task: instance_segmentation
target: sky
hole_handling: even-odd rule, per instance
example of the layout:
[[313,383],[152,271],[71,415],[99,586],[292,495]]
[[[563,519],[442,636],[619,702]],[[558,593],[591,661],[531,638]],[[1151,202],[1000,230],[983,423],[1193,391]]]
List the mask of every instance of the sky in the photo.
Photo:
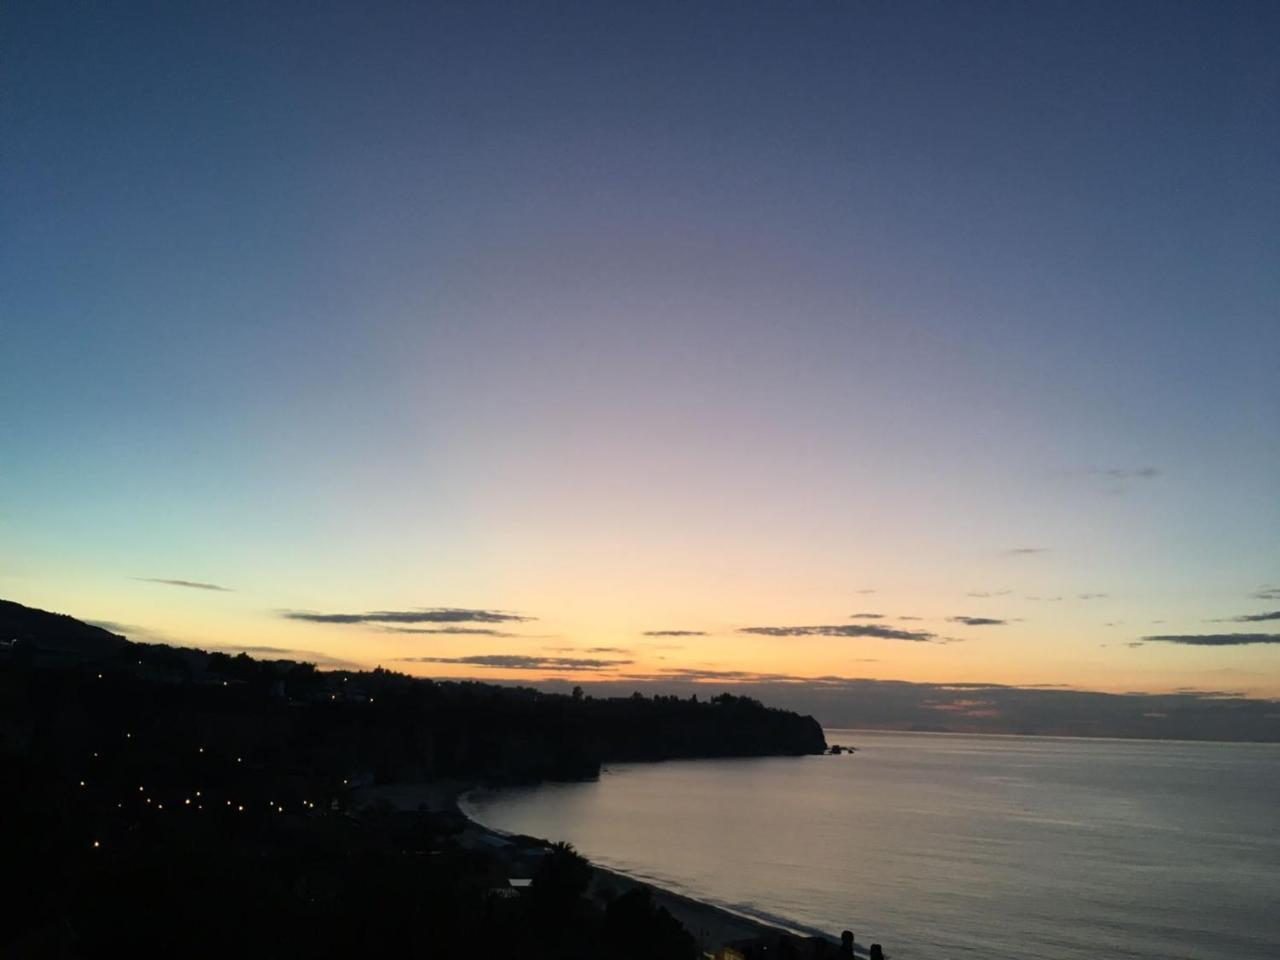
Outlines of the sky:
[[460,3],[6,3],[0,27],[0,597],[116,626],[129,637],[389,668],[422,675],[613,681],[856,678],[1158,692],[1193,689],[1280,698],[1280,12],[1276,3],[481,2]]

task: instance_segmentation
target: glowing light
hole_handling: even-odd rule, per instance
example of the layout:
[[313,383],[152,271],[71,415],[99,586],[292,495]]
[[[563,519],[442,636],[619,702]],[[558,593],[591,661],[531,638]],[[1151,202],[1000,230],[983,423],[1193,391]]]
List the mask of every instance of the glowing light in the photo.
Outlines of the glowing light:
[[243,812],[245,808],[244,807],[243,805],[238,805],[237,807],[238,811]]
[[92,846],[96,849],[100,847],[100,845],[99,841],[95,840],[94,839]]
[[79,782],[79,786],[83,788],[86,784],[85,785],[85,781],[81,780]]

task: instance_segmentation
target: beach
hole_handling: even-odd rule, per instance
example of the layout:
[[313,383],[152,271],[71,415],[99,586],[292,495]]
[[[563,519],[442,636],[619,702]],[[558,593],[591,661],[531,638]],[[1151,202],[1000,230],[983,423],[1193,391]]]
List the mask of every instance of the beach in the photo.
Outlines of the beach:
[[[393,784],[364,788],[353,792],[353,803],[358,808],[385,804],[403,812],[424,811],[439,814],[458,814],[463,820],[463,828],[456,841],[465,848],[490,850],[508,862],[514,878],[523,876],[529,865],[531,855],[556,838],[537,838],[513,836],[480,823],[467,814],[466,795],[478,785],[462,781],[438,781],[418,784]],[[649,887],[655,905],[666,909],[696,938],[705,956],[714,957],[724,945],[745,939],[766,938],[772,941],[786,934],[804,937],[812,935],[803,931],[769,923],[669,890],[648,880],[592,864],[593,879],[587,896],[603,903],[638,886]],[[855,945],[855,954],[866,956],[866,945]],[[837,930],[835,939],[828,937],[834,947],[839,942]]]

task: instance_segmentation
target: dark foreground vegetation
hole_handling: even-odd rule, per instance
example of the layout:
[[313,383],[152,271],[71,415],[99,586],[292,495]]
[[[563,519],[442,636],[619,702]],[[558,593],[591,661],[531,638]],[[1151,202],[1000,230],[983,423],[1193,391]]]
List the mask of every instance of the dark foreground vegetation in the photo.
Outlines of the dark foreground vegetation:
[[[76,621],[0,601],[0,762],[7,774],[0,800],[0,859],[13,879],[0,945],[4,957],[228,956],[253,957],[462,957],[513,953],[533,957],[692,957],[697,944],[640,890],[605,900],[584,898],[589,867],[567,848],[534,849],[520,865],[477,842],[457,813],[355,811],[351,791],[380,782],[453,779],[493,783],[593,776],[607,760],[820,753],[825,745],[817,722],[726,694],[706,701],[635,697],[604,700],[471,683],[430,682],[383,671],[321,673],[310,665],[139,644]],[[513,885],[513,869],[533,882]]]

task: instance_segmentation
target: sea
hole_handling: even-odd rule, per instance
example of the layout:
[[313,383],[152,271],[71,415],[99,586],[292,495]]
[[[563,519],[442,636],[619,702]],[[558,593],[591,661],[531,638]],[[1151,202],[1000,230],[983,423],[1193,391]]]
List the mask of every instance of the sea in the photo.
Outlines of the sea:
[[893,960],[1098,960],[1278,960],[1280,956],[1280,745],[985,736],[827,730],[827,742],[856,747],[856,753],[835,756],[611,764],[597,781],[471,793],[464,808],[479,822],[499,830],[567,841],[598,864],[715,905],[802,932],[853,931],[860,947],[878,941]]

